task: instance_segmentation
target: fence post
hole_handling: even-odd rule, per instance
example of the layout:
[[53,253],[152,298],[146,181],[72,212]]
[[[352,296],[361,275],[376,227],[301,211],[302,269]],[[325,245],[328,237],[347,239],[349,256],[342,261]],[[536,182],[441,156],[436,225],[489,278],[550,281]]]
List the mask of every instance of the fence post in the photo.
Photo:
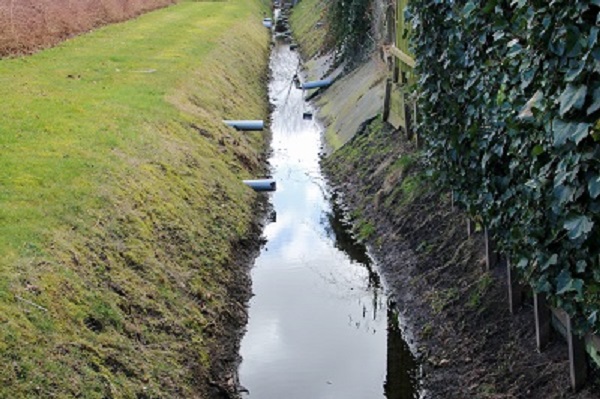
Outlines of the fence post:
[[571,317],[567,315],[566,320],[566,330],[568,347],[570,376],[572,389],[576,392],[580,390],[585,384],[587,377],[587,362],[586,357],[585,342],[584,337],[577,336],[572,330]]
[[384,102],[383,109],[383,121],[388,121],[390,112],[391,96],[392,85],[392,81],[389,77],[386,81],[385,92]]
[[395,55],[394,58],[394,63],[392,75],[392,79],[393,83],[399,83],[400,73],[400,61]]
[[416,146],[418,149],[422,149],[423,141],[419,135],[417,131],[417,103],[416,98],[413,103],[413,112],[412,125],[411,127],[415,136]]
[[484,230],[484,236],[486,255],[486,260],[487,272],[493,268],[497,265],[498,260],[498,256],[495,250],[495,246],[493,240],[490,236],[487,226]]
[[539,352],[543,351],[550,341],[551,316],[550,309],[547,304],[547,301],[545,295],[541,293],[536,293],[535,290],[533,294],[534,300],[534,313],[535,317],[536,339],[537,348]]
[[507,276],[507,282],[509,303],[509,307],[510,313],[514,315],[521,306],[522,304],[522,288],[515,276],[511,267],[510,259],[506,258]]

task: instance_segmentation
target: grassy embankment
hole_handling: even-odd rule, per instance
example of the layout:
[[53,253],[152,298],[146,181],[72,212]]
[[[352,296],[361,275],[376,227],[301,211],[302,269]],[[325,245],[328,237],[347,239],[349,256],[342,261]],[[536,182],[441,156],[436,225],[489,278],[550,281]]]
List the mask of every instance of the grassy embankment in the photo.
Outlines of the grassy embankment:
[[315,0],[304,0],[299,3],[294,8],[290,18],[290,22],[293,29],[294,37],[298,42],[302,55],[305,60],[309,60],[321,52],[326,47],[325,42],[327,29],[326,24],[326,2]]
[[267,2],[260,0],[240,0],[225,2],[186,2],[119,25],[109,26],[33,56],[0,61],[0,115],[0,254],[0,397],[202,397],[211,364],[209,349],[233,311],[227,288],[243,272],[231,269],[231,245],[248,232],[255,195],[239,181],[261,172],[261,154],[267,144],[263,134],[240,134],[222,125],[221,118],[265,118],[268,112],[265,90],[268,36],[260,21]]

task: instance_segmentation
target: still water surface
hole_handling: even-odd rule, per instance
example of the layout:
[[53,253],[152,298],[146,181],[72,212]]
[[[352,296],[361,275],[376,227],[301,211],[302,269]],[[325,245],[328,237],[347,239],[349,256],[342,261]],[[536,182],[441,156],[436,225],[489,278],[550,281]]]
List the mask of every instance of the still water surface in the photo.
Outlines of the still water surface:
[[264,232],[267,242],[256,261],[252,273],[254,296],[250,303],[250,318],[241,347],[242,363],[239,370],[240,382],[249,392],[245,396],[254,399],[365,399],[378,398],[397,399],[414,398],[414,361],[388,308],[386,295],[366,249],[354,240],[339,208],[333,200],[319,167],[319,155],[322,144],[322,129],[316,121],[303,119],[303,113],[314,111],[303,99],[302,92],[292,86],[292,78],[298,69],[299,57],[284,44],[277,44],[273,49],[271,60],[272,79],[269,87],[270,99],[274,106],[271,129],[273,134],[271,164],[278,187],[271,197],[277,220],[266,227]]

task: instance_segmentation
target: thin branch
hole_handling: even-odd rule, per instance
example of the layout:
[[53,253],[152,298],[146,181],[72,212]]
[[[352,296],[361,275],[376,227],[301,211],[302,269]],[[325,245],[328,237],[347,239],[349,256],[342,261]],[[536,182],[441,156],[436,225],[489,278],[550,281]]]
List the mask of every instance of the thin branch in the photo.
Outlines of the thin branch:
[[17,295],[15,295],[15,298],[32,306],[36,308],[45,312],[48,312],[48,309],[29,300],[23,298]]

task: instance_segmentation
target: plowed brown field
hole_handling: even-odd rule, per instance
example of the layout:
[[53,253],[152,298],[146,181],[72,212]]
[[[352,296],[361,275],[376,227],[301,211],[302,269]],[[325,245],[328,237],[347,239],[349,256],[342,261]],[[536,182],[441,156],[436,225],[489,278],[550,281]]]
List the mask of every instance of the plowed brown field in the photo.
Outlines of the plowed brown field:
[[174,0],[0,0],[0,57],[32,53],[37,50],[54,45],[68,38],[106,24],[127,20],[145,12],[169,5],[178,2]]

